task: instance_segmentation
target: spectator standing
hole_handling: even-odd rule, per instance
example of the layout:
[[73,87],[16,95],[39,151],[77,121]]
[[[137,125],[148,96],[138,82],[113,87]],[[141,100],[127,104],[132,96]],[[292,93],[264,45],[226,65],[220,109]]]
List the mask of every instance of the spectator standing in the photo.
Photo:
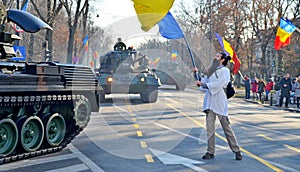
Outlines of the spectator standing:
[[250,89],[251,85],[250,84],[250,80],[248,75],[246,75],[243,80],[245,85],[245,99],[250,99]]
[[283,102],[283,98],[285,98],[285,108],[288,108],[289,100],[290,102],[290,93],[292,89],[291,78],[290,80],[290,75],[291,74],[287,73],[284,78],[283,77],[280,81],[280,88],[281,92],[279,104],[279,107],[282,107]]
[[298,110],[299,109],[300,95],[300,74],[297,78],[297,79],[294,86],[295,88],[295,94],[294,95],[296,100],[297,106]]
[[275,83],[274,87],[275,93],[276,106],[279,106],[280,94],[281,93],[280,86],[280,77],[276,77]]
[[273,86],[274,84],[272,80],[273,79],[269,79],[268,83],[267,83],[265,88],[266,94],[266,99],[264,100],[268,101],[269,94],[272,89],[273,91]]
[[265,91],[265,84],[263,79],[259,79],[258,84],[258,88],[259,100],[262,101],[262,95]]
[[257,93],[258,91],[258,84],[256,76],[253,80],[252,78],[251,85],[251,87],[253,98],[254,101],[256,99],[257,101],[258,97]]
[[295,95],[294,97],[295,89],[295,85],[297,78],[296,77],[292,79],[292,87],[291,98],[290,102],[291,100],[291,104],[294,104],[295,102]]

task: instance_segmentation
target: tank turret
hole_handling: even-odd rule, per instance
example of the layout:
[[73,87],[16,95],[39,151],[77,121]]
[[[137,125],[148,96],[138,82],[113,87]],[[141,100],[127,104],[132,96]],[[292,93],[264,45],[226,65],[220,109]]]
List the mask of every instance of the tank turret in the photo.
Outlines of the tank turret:
[[19,26],[26,32],[34,33],[42,29],[52,29],[48,24],[27,12],[19,10],[8,10],[2,5],[0,5],[0,21],[1,25],[0,32],[0,130],[0,164],[22,159],[55,152],[61,150],[69,144],[87,125],[90,119],[91,112],[99,112],[98,94],[101,88],[93,72],[90,67],[77,65],[65,64],[50,62],[23,62],[11,60],[16,54],[13,49],[13,42],[22,38],[14,34],[5,31],[5,24],[11,21],[15,23]]

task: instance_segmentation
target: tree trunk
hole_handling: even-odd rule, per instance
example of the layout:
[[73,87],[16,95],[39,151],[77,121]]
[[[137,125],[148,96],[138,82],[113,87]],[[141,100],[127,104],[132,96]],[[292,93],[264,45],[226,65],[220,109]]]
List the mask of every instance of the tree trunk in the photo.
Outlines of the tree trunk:
[[29,40],[30,40],[29,43],[28,50],[27,61],[30,62],[32,61],[31,57],[33,57],[34,53],[33,51],[34,47],[34,36],[35,35],[31,34]]
[[69,39],[68,43],[67,58],[67,62],[68,64],[72,64],[73,63],[72,59],[73,55],[73,48],[74,42],[75,30],[77,30],[73,27],[70,27],[69,30]]
[[[52,53],[53,39],[53,32],[51,30],[47,30],[46,33],[45,40],[49,42],[47,42],[48,46],[47,44],[48,47],[47,47],[50,52],[50,55],[47,60],[50,62],[53,60]],[[45,60],[46,62],[46,58],[47,58],[45,54]]]

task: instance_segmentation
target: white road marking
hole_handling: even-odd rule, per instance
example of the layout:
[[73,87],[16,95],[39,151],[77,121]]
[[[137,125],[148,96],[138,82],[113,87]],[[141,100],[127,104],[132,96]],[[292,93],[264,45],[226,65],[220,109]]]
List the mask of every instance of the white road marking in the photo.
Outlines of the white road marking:
[[204,162],[191,159],[176,155],[164,152],[155,149],[151,149],[150,147],[150,151],[164,164],[170,165],[174,165],[179,164],[187,167],[199,172],[209,172],[201,168],[194,165],[192,164],[204,164]]
[[67,172],[71,171],[73,172],[77,172],[85,170],[86,170],[90,169],[84,164],[77,164],[79,165],[70,166],[63,168],[56,169],[47,171],[44,172]]
[[63,155],[51,157],[36,159],[28,159],[19,161],[15,163],[14,162],[6,164],[1,165],[1,169],[0,171],[7,170],[12,170],[25,167],[37,165],[42,164],[54,162],[59,161],[67,160],[72,159],[77,157],[73,154],[65,154],[67,155]]
[[73,153],[73,155],[74,153],[76,157],[80,159],[83,163],[89,167],[90,169],[91,170],[95,172],[104,172],[104,170],[103,170],[87,157],[71,144],[70,143],[68,147]]

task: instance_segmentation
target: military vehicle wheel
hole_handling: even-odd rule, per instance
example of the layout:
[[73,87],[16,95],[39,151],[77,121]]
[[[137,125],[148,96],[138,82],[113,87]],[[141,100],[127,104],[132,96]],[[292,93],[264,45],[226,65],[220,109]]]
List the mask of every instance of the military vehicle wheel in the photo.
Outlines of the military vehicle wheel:
[[75,113],[74,118],[76,122],[76,125],[83,128],[84,127],[87,125],[90,119],[91,112],[90,103],[89,104],[88,100],[80,100],[76,102],[74,110]]
[[187,85],[183,84],[176,83],[176,90],[184,91],[182,90],[184,90],[186,86]]
[[44,137],[44,127],[42,122],[40,118],[36,116],[32,116],[28,118],[27,118],[23,124],[21,129],[20,136],[21,140],[21,144],[24,149],[25,150],[29,152],[37,150],[41,145]]
[[47,141],[47,143],[51,146],[58,146],[63,140],[65,136],[66,132],[66,126],[65,121],[62,115],[57,113],[55,113],[49,118],[45,126],[45,137]]
[[149,91],[142,93],[141,94],[141,98],[143,102],[148,103],[153,103],[157,101],[158,94],[158,90],[156,88],[155,90]]
[[18,133],[16,124],[10,119],[4,119],[0,121],[0,157],[2,156],[6,156],[12,153],[16,147],[18,140]]

